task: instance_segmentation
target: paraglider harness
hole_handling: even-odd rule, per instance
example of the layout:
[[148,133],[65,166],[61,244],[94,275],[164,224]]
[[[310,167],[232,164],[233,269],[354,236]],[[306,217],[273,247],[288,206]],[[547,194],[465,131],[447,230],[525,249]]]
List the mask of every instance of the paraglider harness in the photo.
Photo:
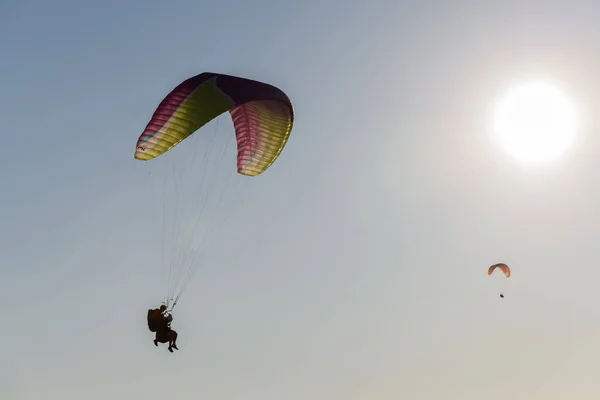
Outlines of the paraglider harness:
[[[154,309],[148,309],[147,319],[148,327],[151,332],[157,332],[161,328],[166,328],[167,330],[171,330],[171,323],[173,319],[172,311],[173,307],[171,309],[167,309],[162,315],[164,316],[164,325],[155,320],[152,316]],[[162,304],[166,306],[165,302]]]

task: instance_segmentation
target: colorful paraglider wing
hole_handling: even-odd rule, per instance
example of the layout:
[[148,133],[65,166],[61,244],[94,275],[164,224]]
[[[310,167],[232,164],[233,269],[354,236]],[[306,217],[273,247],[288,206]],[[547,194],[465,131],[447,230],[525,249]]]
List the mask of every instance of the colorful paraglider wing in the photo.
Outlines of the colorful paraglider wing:
[[494,271],[496,268],[501,270],[507,278],[509,278],[511,274],[510,268],[506,264],[502,263],[498,263],[500,264],[496,264],[489,267],[488,271],[488,275],[491,275]]
[[290,135],[294,119],[293,105],[287,95],[279,89],[268,84],[238,77],[212,73],[202,73],[183,82],[170,92],[159,105],[137,143],[135,157],[139,160],[149,160],[165,153],[211,120],[227,111],[231,114],[235,130],[238,148],[237,169],[240,174],[254,176],[263,172],[273,164],[283,149]]

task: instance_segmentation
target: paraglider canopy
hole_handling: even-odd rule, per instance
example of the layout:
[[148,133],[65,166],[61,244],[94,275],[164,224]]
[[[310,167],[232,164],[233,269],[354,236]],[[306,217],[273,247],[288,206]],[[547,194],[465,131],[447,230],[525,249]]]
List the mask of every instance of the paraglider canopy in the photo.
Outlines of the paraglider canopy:
[[500,269],[508,279],[511,275],[511,272],[509,266],[503,263],[499,263],[489,267],[488,271],[488,275],[492,275],[492,274],[496,269]]
[[233,120],[238,147],[238,157],[237,162],[238,172],[243,175],[256,176],[268,169],[277,159],[287,142],[293,126],[294,114],[292,103],[286,94],[278,88],[269,84],[244,78],[215,73],[205,72],[184,81],[169,93],[159,105],[143,133],[139,138],[136,146],[135,159],[142,160],[149,160],[165,153],[207,123],[228,110]]
[[[157,246],[147,245],[150,250],[160,249],[160,261],[168,277],[165,301],[168,311],[172,311],[192,277],[200,267],[205,265],[204,256],[211,247],[210,240],[214,240],[227,221],[232,221],[233,212],[244,197],[242,190],[249,178],[262,174],[274,164],[287,144],[294,122],[294,109],[290,99],[281,89],[266,83],[218,73],[205,72],[189,78],[177,85],[159,104],[136,143],[134,159],[149,163],[147,168],[156,168],[153,172],[147,171],[152,183],[159,186],[161,190],[146,199],[157,199],[158,203],[150,212],[157,217],[162,235]],[[231,116],[234,133],[218,134],[218,116]],[[230,143],[237,146],[237,155],[227,153]],[[200,129],[214,121],[214,130]],[[186,144],[174,150],[179,143],[187,139]],[[163,168],[170,163],[173,168]]]

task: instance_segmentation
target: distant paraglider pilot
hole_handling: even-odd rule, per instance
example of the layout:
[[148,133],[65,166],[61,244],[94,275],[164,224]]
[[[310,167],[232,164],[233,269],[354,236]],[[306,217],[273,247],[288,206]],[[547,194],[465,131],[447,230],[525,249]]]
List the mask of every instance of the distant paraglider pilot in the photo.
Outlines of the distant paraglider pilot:
[[161,305],[161,307],[157,309],[149,309],[148,312],[147,319],[149,330],[156,333],[154,341],[155,346],[158,346],[158,343],[168,343],[170,353],[174,349],[178,350],[177,345],[176,347],[177,332],[171,329],[170,325],[173,319],[172,315],[165,315],[167,307],[165,305]]

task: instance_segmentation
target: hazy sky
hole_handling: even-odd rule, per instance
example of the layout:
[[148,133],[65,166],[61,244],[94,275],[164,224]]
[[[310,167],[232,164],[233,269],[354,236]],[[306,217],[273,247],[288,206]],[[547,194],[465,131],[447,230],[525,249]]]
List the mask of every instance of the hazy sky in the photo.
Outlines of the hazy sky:
[[[600,2],[505,1],[241,1],[55,1],[1,0],[0,5],[0,185],[0,299],[4,309],[0,349],[0,399],[36,399],[387,400],[552,400],[599,399],[600,315],[598,311],[600,192],[598,121],[600,82]],[[296,108],[296,122],[288,145],[272,168],[249,184],[246,200],[203,262],[176,311],[174,326],[180,333],[179,352],[154,347],[145,320],[145,311],[161,302],[165,284],[156,247],[156,201],[143,184],[149,164],[134,160],[135,142],[161,99],[180,81],[206,70],[271,82],[289,94]],[[490,101],[516,80],[539,75],[555,78],[578,105],[583,124],[575,144],[560,160],[541,167],[524,167],[493,145],[488,136]],[[510,283],[486,276],[487,266],[503,260],[514,268]]]

